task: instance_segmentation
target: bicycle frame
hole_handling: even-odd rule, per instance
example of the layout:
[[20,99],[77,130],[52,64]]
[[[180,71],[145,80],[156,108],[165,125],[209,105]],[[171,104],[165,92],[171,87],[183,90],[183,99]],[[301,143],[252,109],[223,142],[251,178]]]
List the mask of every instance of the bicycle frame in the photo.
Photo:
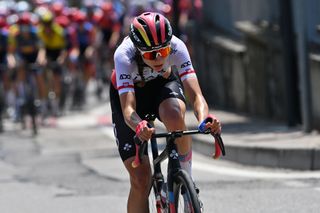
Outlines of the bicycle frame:
[[[197,130],[191,130],[187,131],[176,131],[168,133],[164,133],[154,134],[151,140],[151,148],[153,156],[153,162],[154,172],[153,177],[157,182],[160,187],[162,183],[158,183],[159,180],[158,177],[162,177],[161,182],[163,182],[163,178],[161,170],[161,164],[164,160],[168,158],[167,177],[167,182],[169,203],[169,207],[174,213],[175,205],[174,194],[173,190],[175,177],[176,174],[181,168],[176,144],[174,143],[176,138],[182,137],[184,135],[197,134],[201,133]],[[165,136],[166,140],[166,146],[164,150],[158,155],[158,147],[157,143],[156,138],[160,138]],[[160,200],[157,200],[157,208],[161,207],[160,206]],[[202,133],[203,134],[210,134],[209,133]],[[154,193],[160,193],[158,191]],[[156,190],[160,189],[162,188],[158,188]]]
[[[150,141],[151,145],[152,157],[153,161],[152,162],[154,171],[152,176],[153,180],[153,187],[155,195],[157,212],[162,212],[162,210],[167,209],[167,203],[169,206],[170,212],[176,212],[175,198],[174,189],[175,182],[177,179],[182,169],[181,168],[179,159],[179,155],[177,151],[177,147],[175,143],[175,139],[184,136],[182,135],[201,134],[210,134],[210,130],[203,132],[196,130],[179,130],[170,132],[153,134]],[[132,163],[132,166],[135,168],[140,165],[141,161],[141,157],[147,147],[148,142],[141,142],[138,137],[135,136],[134,139],[136,146],[136,155],[135,159]],[[164,180],[163,175],[161,171],[161,163],[168,158],[167,173],[167,202],[162,204],[160,193]],[[158,146],[156,138],[166,138],[166,146],[164,150],[159,154]],[[225,155],[224,145],[220,135],[214,135],[216,141],[221,150],[223,155]],[[155,116],[149,115],[147,118],[149,127],[154,127],[153,121],[155,120]]]

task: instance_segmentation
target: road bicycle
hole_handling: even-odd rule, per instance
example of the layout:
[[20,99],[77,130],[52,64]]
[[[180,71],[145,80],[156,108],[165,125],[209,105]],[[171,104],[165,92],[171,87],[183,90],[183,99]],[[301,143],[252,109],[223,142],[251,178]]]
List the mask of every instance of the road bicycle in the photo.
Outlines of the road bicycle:
[[4,116],[3,118],[6,108],[6,97],[5,84],[6,78],[4,77],[7,70],[7,66],[3,64],[0,64],[0,132],[1,134],[4,130],[3,121],[4,123]]
[[[0,133],[4,132],[3,131],[3,115],[5,108],[5,94],[3,86],[2,79],[1,79],[0,80]],[[1,78],[1,76],[0,77]]]
[[[51,116],[55,116],[53,117],[60,116],[65,108],[68,92],[69,94],[71,79],[70,81],[70,77],[65,74],[68,73],[68,72],[63,64],[61,64],[57,61],[51,59],[49,60],[48,60],[47,64],[42,67],[43,71],[43,74],[46,85],[47,94],[46,107],[46,111],[47,111],[44,116],[44,117]],[[56,93],[60,90],[59,94]]]
[[19,117],[18,120],[20,120],[23,129],[26,129],[26,122],[25,118],[26,116],[30,116],[31,120],[32,130],[32,134],[37,136],[38,132],[37,117],[40,105],[38,98],[38,88],[36,83],[35,76],[39,67],[38,65],[34,63],[30,63],[25,66],[26,70],[25,70],[23,76],[24,74],[23,81],[22,81],[18,83],[17,96],[17,102],[18,112],[17,112]]
[[[199,213],[203,212],[203,207],[202,203],[199,199],[198,194],[199,190],[195,186],[189,174],[181,168],[178,156],[177,148],[175,143],[175,139],[183,136],[184,135],[205,134],[209,134],[210,130],[201,133],[199,130],[187,130],[183,131],[179,130],[170,132],[153,134],[153,135],[150,141],[153,161],[152,162],[153,167],[152,182],[152,188],[154,196],[150,194],[153,203],[149,204],[150,208],[155,208],[156,213],[163,213],[167,212],[172,213],[177,213],[181,212],[186,213]],[[136,146],[136,155],[132,165],[135,168],[139,166],[141,162],[141,158],[148,145],[148,142],[141,142],[136,136],[134,139]],[[219,155],[225,155],[225,150],[222,138],[218,135],[214,135],[215,141],[215,159]],[[166,138],[166,145],[164,150],[159,155],[157,138]],[[168,158],[167,174],[166,179],[161,170],[161,163]],[[150,127],[154,126],[155,115],[147,115],[146,118]]]

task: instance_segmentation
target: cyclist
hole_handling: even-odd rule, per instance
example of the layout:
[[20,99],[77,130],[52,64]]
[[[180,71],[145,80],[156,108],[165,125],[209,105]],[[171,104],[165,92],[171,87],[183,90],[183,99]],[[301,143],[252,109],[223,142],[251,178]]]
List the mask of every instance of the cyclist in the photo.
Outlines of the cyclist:
[[[102,38],[101,44],[99,46],[98,53],[103,63],[110,63],[107,65],[113,66],[112,54],[113,54],[120,37],[121,25],[118,18],[116,13],[113,7],[113,3],[111,2],[103,2],[100,7],[102,12],[102,13],[98,20],[98,27],[100,30]],[[106,77],[110,78],[110,75]]]
[[93,77],[95,73],[94,58],[95,49],[94,45],[95,39],[95,29],[93,25],[88,21],[85,13],[79,10],[74,17],[74,21],[73,25],[69,28],[69,32],[71,43],[70,51],[69,56],[70,65],[71,70],[78,72],[80,71],[80,73],[77,73],[80,77],[84,84],[82,94],[83,98],[77,97],[81,99],[80,103],[84,105],[85,97],[85,89],[87,84],[91,77]]
[[8,37],[8,33],[7,28],[6,30],[7,25],[5,17],[0,17],[0,134],[3,130],[3,120],[2,116],[4,112],[5,108],[5,101],[6,97],[5,91],[8,90],[9,86],[9,81],[6,67],[7,63],[7,55]]
[[52,3],[51,8],[51,10],[54,14],[56,24],[57,23],[64,28],[68,27],[70,25],[70,21],[66,13],[67,7],[64,6],[63,2],[57,1],[56,1]]
[[36,69],[36,67],[31,65],[36,63],[38,55],[39,49],[39,39],[37,35],[36,28],[34,25],[34,15],[30,12],[22,12],[19,16],[18,20],[16,25],[11,26],[10,30],[9,43],[9,52],[12,58],[11,67],[17,67],[17,84],[19,84],[26,81],[30,75],[34,75],[35,77],[40,100],[43,105],[46,95],[46,89],[44,80],[43,75],[40,69]]
[[[38,59],[39,63],[44,66],[48,66],[52,68],[53,74],[53,87],[55,95],[56,101],[60,101],[59,100],[61,93],[63,69],[62,69],[67,55],[66,48],[67,43],[66,34],[65,30],[59,25],[55,22],[54,17],[51,11],[47,10],[40,14],[40,22],[38,26],[38,35],[41,42],[41,46]],[[58,103],[55,103],[54,110],[57,115],[60,113],[56,105]],[[64,107],[59,102],[60,109]]]
[[[219,121],[214,115],[208,114],[208,105],[202,93],[185,44],[179,39],[173,35],[169,21],[162,15],[158,13],[146,12],[134,18],[130,28],[129,36],[125,38],[116,50],[114,57],[115,69],[112,75],[112,83],[110,87],[110,96],[114,131],[119,152],[123,162],[130,176],[130,182],[131,186],[127,204],[128,212],[148,212],[148,198],[151,180],[151,171],[149,161],[147,156],[142,157],[142,165],[137,168],[132,168],[131,164],[136,152],[133,138],[135,134],[142,141],[148,141],[155,130],[149,127],[144,119],[145,114],[156,114],[157,118],[163,122],[168,131],[183,130],[187,128],[184,118],[187,106],[184,91],[193,108],[196,118],[207,129],[211,129],[212,134],[221,132],[221,126]],[[192,154],[190,137],[182,137],[177,140],[178,151],[181,167],[191,175],[191,164]],[[177,72],[172,69],[176,66]]]

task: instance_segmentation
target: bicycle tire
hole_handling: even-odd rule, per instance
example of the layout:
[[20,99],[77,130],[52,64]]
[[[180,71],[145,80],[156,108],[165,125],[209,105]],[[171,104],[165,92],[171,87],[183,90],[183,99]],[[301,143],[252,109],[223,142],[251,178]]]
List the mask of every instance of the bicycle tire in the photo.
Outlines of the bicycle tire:
[[4,129],[3,124],[3,112],[5,108],[4,93],[1,83],[0,81],[0,132],[1,134],[4,130],[3,127]]
[[[177,213],[182,212],[186,212],[201,213],[201,209],[199,200],[195,189],[194,184],[187,172],[181,169],[174,175],[173,191],[175,203],[175,212]],[[185,202],[183,199],[182,192],[184,196],[188,196],[189,202],[190,202],[188,206],[191,208],[191,211],[187,211],[185,208],[185,205],[182,206],[181,204],[185,204]]]
[[154,187],[151,187],[151,188],[148,200],[149,202],[149,212],[152,213],[162,213],[167,212],[167,208],[160,203],[159,199],[161,199],[161,197],[157,197],[161,195],[157,193],[159,192],[156,192]]
[[37,113],[37,109],[35,101],[35,89],[31,82],[25,86],[25,94],[26,102],[24,106],[24,112],[23,116],[25,115],[29,115],[31,118],[32,131],[33,135],[37,135],[38,131],[38,129],[36,121]]

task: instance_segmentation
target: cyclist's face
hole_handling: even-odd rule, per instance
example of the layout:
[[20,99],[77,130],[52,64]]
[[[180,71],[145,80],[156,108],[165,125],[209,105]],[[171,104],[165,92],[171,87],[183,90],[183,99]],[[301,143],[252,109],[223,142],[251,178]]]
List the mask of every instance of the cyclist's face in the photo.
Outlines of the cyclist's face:
[[141,52],[143,60],[143,61],[155,71],[160,71],[163,69],[163,65],[164,65],[167,59],[170,54],[170,46],[168,46],[157,51],[149,52]]

